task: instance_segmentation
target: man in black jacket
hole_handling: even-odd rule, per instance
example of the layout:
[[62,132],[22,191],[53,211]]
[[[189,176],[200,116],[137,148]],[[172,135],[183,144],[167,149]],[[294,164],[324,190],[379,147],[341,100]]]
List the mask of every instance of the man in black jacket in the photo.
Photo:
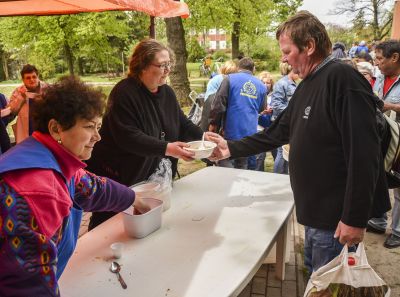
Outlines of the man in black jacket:
[[[208,133],[207,138],[218,143],[212,159],[252,155],[290,143],[290,157],[289,167],[291,183],[295,200],[298,221],[305,226],[305,264],[310,273],[327,263],[339,254],[344,244],[351,246],[362,241],[367,223],[372,209],[389,209],[390,205],[381,154],[376,119],[376,112],[373,94],[370,86],[363,76],[350,66],[330,57],[331,43],[325,28],[315,16],[305,11],[301,11],[280,25],[276,34],[282,54],[282,61],[290,64],[295,72],[303,79],[297,88],[286,110],[277,118],[269,129],[238,141],[227,142],[217,135]],[[374,197],[381,199],[378,204]]]

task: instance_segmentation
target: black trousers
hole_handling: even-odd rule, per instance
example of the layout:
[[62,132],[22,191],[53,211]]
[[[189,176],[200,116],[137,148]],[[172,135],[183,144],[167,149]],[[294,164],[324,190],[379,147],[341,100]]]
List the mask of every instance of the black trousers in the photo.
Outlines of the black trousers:
[[88,231],[90,231],[99,225],[112,217],[118,213],[112,212],[93,212],[89,222],[88,229]]

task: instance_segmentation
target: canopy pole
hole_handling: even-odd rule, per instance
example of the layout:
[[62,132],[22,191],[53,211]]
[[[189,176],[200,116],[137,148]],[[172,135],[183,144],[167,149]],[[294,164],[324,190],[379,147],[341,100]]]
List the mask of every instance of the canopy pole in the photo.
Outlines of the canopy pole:
[[392,27],[391,38],[394,39],[400,39],[400,0],[396,0],[394,6],[393,16]]

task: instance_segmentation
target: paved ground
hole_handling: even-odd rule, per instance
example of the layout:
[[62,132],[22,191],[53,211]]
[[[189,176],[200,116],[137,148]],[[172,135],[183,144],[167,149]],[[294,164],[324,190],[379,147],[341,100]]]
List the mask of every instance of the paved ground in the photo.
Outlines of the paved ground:
[[[303,265],[302,254],[303,238],[299,235],[303,234],[303,228],[298,224],[294,224],[292,230],[290,242],[290,256],[289,261],[286,265],[286,273],[284,281],[280,281],[275,278],[275,264],[263,264],[256,274],[238,297],[293,297],[302,296],[305,288],[305,281],[303,275]],[[292,218],[292,222],[294,222],[295,218]]]
[[400,297],[400,248],[390,249],[383,247],[383,243],[388,233],[388,230],[386,235],[379,235],[375,234],[367,233],[365,240],[365,245],[369,263],[383,280],[388,284],[391,289],[391,297]]
[[[290,243],[290,257],[289,261],[286,265],[286,277],[285,281],[278,281],[275,277],[275,268],[273,264],[263,264],[250,282],[238,297],[303,297],[306,284],[303,275],[303,256],[302,252],[303,246],[304,230],[302,226],[296,223],[293,217],[293,225]],[[400,264],[400,248],[388,250],[382,246],[385,239],[385,235],[379,235],[366,233],[365,243],[368,259],[370,264],[381,277],[385,280],[392,290],[392,297],[400,297],[400,274],[399,270]],[[88,221],[90,217],[90,213],[84,213],[80,232],[80,236],[86,233]]]

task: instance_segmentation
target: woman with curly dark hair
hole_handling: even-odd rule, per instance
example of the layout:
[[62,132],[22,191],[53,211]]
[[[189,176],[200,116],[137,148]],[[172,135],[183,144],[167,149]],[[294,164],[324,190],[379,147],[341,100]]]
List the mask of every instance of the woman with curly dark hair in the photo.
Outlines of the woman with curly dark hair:
[[59,296],[58,280],[75,248],[83,211],[109,210],[119,212],[134,204],[139,211],[145,211],[149,208],[137,197],[132,190],[112,180],[94,175],[84,169],[86,165],[82,161],[90,158],[94,146],[100,139],[99,132],[104,105],[103,93],[92,89],[73,77],[66,77],[48,88],[43,97],[35,106],[33,118],[36,132],[0,157],[0,221],[0,296]]
[[[131,57],[128,77],[117,83],[110,94],[107,108],[100,133],[102,139],[93,151],[93,156],[88,163],[89,169],[97,174],[107,176],[127,186],[146,180],[155,172],[163,158],[169,157],[172,163],[172,174],[176,173],[178,159],[191,160],[193,154],[183,148],[187,145],[183,141],[199,140],[202,136],[202,130],[187,119],[180,107],[173,90],[165,83],[174,63],[174,55],[170,49],[154,39],[145,39],[136,46]],[[93,213],[89,225],[90,230],[107,219],[114,215],[114,213],[104,213]]]

